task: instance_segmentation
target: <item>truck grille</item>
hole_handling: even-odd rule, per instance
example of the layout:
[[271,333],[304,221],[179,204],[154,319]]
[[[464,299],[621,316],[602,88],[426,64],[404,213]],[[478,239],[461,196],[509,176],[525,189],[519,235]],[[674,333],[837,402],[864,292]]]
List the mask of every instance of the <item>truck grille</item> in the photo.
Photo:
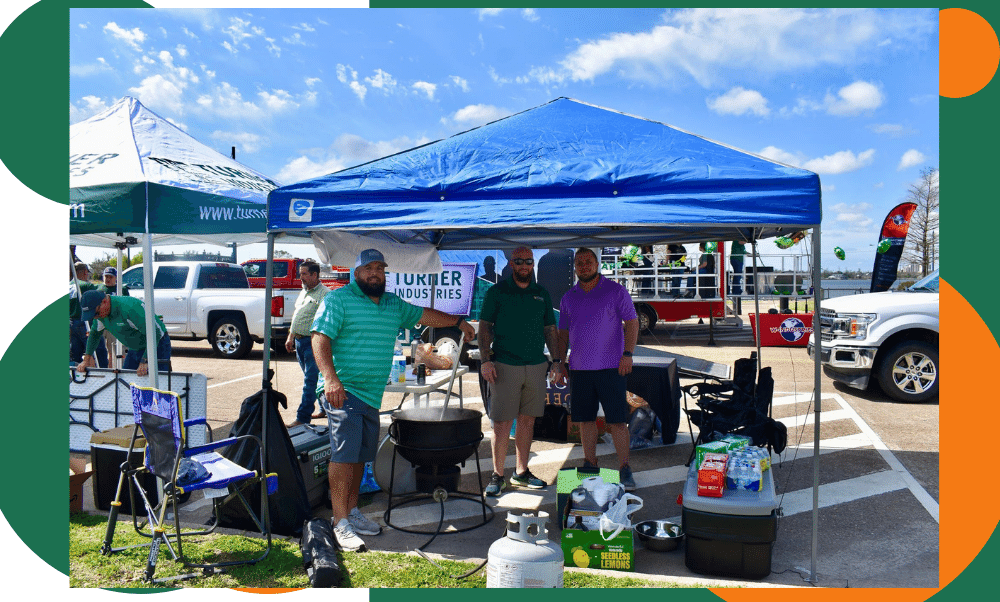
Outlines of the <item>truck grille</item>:
[[833,340],[833,326],[836,315],[836,311],[825,309],[821,309],[819,320],[820,322],[820,330],[821,340],[826,341]]

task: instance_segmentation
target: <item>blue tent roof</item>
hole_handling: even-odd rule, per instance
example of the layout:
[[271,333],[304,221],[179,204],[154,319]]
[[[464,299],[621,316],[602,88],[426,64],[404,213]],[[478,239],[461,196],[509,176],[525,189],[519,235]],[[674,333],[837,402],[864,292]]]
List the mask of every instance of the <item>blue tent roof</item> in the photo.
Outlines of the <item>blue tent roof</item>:
[[769,160],[659,123],[561,97],[543,105],[451,137],[332,174],[275,189],[268,196],[268,231],[292,233],[334,229],[381,239],[430,243],[441,249],[504,248],[521,244],[544,248],[680,242],[772,236],[818,225],[821,220],[820,183],[817,174]]

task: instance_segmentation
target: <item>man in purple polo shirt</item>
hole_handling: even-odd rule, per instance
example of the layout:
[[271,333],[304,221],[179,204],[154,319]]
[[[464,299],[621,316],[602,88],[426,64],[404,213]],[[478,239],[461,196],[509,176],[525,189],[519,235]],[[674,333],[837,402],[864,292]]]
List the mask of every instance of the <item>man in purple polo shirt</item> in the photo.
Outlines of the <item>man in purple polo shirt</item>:
[[620,464],[620,482],[627,491],[635,490],[635,483],[629,463],[628,405],[626,399],[626,377],[632,370],[632,353],[637,342],[638,320],[632,300],[624,287],[601,276],[597,256],[590,248],[579,248],[575,254],[574,263],[578,283],[563,296],[560,305],[558,349],[555,357],[565,357],[568,349],[572,350],[567,368],[558,368],[556,379],[561,384],[570,383],[572,421],[580,423],[581,439],[585,457],[584,468],[596,469],[597,417],[598,402],[603,407],[605,418]]

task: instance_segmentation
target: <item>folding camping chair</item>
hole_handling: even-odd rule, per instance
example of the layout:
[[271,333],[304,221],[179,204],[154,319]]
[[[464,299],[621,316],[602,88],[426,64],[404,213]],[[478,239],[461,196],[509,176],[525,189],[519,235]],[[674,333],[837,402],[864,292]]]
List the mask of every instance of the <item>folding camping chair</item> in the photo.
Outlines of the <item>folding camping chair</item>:
[[[767,445],[779,453],[783,451],[785,446],[784,425],[772,419],[770,413],[774,384],[770,366],[763,368],[757,373],[756,351],[750,357],[735,360],[732,380],[696,383],[682,387],[684,395],[684,410],[687,417],[693,448],[686,465],[690,465],[694,458],[697,446],[727,434],[739,434],[749,436],[755,446]],[[696,400],[697,409],[688,408],[688,395]],[[700,428],[697,437],[693,434],[693,424]]]
[[[135,425],[129,451],[130,458],[140,430],[146,441],[144,461],[138,468],[123,462],[115,500],[112,504],[101,553],[105,555],[132,548],[149,546],[149,553],[143,580],[152,581],[161,545],[165,545],[175,561],[181,561],[185,567],[202,569],[203,574],[221,572],[222,567],[245,564],[256,564],[267,556],[271,548],[271,534],[267,498],[277,487],[277,474],[269,474],[263,479],[263,451],[260,439],[251,435],[232,437],[211,443],[211,430],[205,418],[183,420],[178,396],[171,392],[139,387],[133,384],[131,388]],[[219,505],[236,497],[240,499],[267,541],[261,556],[252,559],[207,563],[188,562],[183,555],[182,538],[213,533],[218,523]],[[186,500],[190,492],[202,490],[206,498],[211,498],[215,507],[212,522],[206,530],[181,532],[178,504]],[[114,549],[112,543],[123,488],[126,481],[130,483],[129,492],[133,510],[133,526],[139,535],[150,538],[151,542]],[[243,467],[213,451],[236,443],[244,438],[255,441],[259,450],[256,470]],[[239,487],[233,486],[251,479],[258,479],[260,486],[262,520],[256,515]],[[139,482],[139,477],[148,471],[164,483],[162,500],[154,507]],[[195,447],[185,446],[186,428],[203,424],[208,430],[210,443]],[[136,491],[140,496],[148,518],[140,524],[137,516]],[[169,536],[166,514],[169,503],[173,517],[173,532]],[[195,573],[155,580],[162,582],[199,576]]]

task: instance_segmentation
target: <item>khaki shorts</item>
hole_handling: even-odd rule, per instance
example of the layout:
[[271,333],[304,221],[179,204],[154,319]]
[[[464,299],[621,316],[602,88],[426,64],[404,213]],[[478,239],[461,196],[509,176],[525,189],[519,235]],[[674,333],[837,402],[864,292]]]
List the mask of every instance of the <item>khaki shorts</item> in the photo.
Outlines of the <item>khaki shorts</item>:
[[489,416],[494,422],[504,422],[516,419],[518,415],[541,417],[544,413],[546,393],[546,377],[548,369],[548,362],[533,365],[517,366],[494,362],[497,375],[496,382],[491,384],[491,394]]

